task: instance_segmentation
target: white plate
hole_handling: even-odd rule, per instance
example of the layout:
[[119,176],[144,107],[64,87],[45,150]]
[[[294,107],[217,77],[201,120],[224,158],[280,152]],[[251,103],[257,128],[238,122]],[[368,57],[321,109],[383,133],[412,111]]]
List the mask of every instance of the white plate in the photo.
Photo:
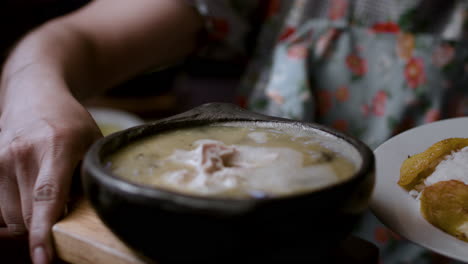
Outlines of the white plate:
[[371,201],[371,209],[380,220],[384,224],[395,232],[413,242],[438,253],[461,261],[468,262],[468,243],[457,239],[449,235],[438,229],[426,221],[420,213],[419,202],[413,198],[403,189],[397,183],[399,176],[399,172],[402,162],[410,155],[422,152],[433,144],[443,139],[453,137],[468,137],[468,116],[459,118],[449,119],[432,123],[411,129],[390,139],[378,147],[375,151],[377,170],[376,184]]
[[[91,107],[87,109],[91,115],[98,125],[102,128],[108,126],[112,126],[112,130],[108,132],[114,132],[125,129],[135,126],[140,125],[145,122],[137,116],[131,113],[125,111],[109,108]],[[104,133],[106,131],[102,132],[106,135],[109,133]]]

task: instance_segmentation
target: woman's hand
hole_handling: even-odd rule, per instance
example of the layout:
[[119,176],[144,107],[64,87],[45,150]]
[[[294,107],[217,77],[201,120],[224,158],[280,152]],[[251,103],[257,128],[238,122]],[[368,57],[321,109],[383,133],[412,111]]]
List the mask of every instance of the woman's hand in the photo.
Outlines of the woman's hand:
[[183,0],[93,0],[82,9],[44,24],[30,33],[15,47],[4,66],[0,89],[0,209],[1,213],[0,224],[8,226],[9,234],[22,234],[29,230],[31,256],[35,264],[49,263],[53,255],[50,231],[53,224],[63,212],[73,171],[91,143],[100,136],[100,132],[88,113],[74,98],[83,99],[98,93],[143,71],[174,63],[190,53],[196,47],[196,39],[204,23],[198,13]]
[[29,230],[29,240],[32,258],[35,263],[49,263],[53,256],[53,249],[50,231],[52,226],[63,213],[68,197],[69,189],[73,172],[89,146],[101,135],[95,123],[87,111],[73,98],[68,90],[61,83],[50,78],[36,78],[36,74],[29,72],[27,69],[8,80],[4,81],[1,89],[0,146],[0,225],[5,225],[10,236],[18,236],[25,235]]

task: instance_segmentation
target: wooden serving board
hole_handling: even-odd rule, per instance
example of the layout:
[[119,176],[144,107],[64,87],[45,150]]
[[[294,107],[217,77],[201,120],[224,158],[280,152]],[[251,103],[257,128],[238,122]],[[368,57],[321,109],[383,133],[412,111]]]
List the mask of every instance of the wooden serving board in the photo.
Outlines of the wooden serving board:
[[57,256],[62,260],[70,263],[79,264],[111,263],[120,264],[141,264],[145,263],[121,242],[100,220],[87,200],[79,200],[70,211],[71,213],[53,226],[53,234],[56,246]]

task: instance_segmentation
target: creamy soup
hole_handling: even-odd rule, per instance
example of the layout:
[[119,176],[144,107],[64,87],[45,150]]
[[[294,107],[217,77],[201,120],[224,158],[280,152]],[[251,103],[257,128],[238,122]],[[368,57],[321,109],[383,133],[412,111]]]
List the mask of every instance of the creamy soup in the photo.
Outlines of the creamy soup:
[[356,171],[355,164],[337,152],[333,151],[322,144],[324,136],[319,134],[307,135],[300,135],[274,128],[252,128],[217,125],[181,129],[156,135],[139,141],[126,147],[109,157],[106,161],[108,167],[116,175],[133,182],[193,195],[228,197],[234,198],[251,197],[259,198],[294,194],[318,189],[351,177]]

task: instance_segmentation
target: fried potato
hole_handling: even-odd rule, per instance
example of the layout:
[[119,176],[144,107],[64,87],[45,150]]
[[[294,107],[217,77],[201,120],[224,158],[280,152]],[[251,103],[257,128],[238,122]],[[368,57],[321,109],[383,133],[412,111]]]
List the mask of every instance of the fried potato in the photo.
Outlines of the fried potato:
[[420,199],[421,203],[421,211],[426,220],[440,229],[464,241],[468,242],[468,185],[456,180],[451,180],[449,181],[442,181],[427,187],[423,191]]
[[398,184],[407,190],[410,190],[420,183],[433,172],[435,168],[444,157],[454,151],[456,151],[468,146],[468,138],[449,138],[444,140],[443,140],[436,143],[423,152],[410,157],[404,161],[400,169],[400,177]]

